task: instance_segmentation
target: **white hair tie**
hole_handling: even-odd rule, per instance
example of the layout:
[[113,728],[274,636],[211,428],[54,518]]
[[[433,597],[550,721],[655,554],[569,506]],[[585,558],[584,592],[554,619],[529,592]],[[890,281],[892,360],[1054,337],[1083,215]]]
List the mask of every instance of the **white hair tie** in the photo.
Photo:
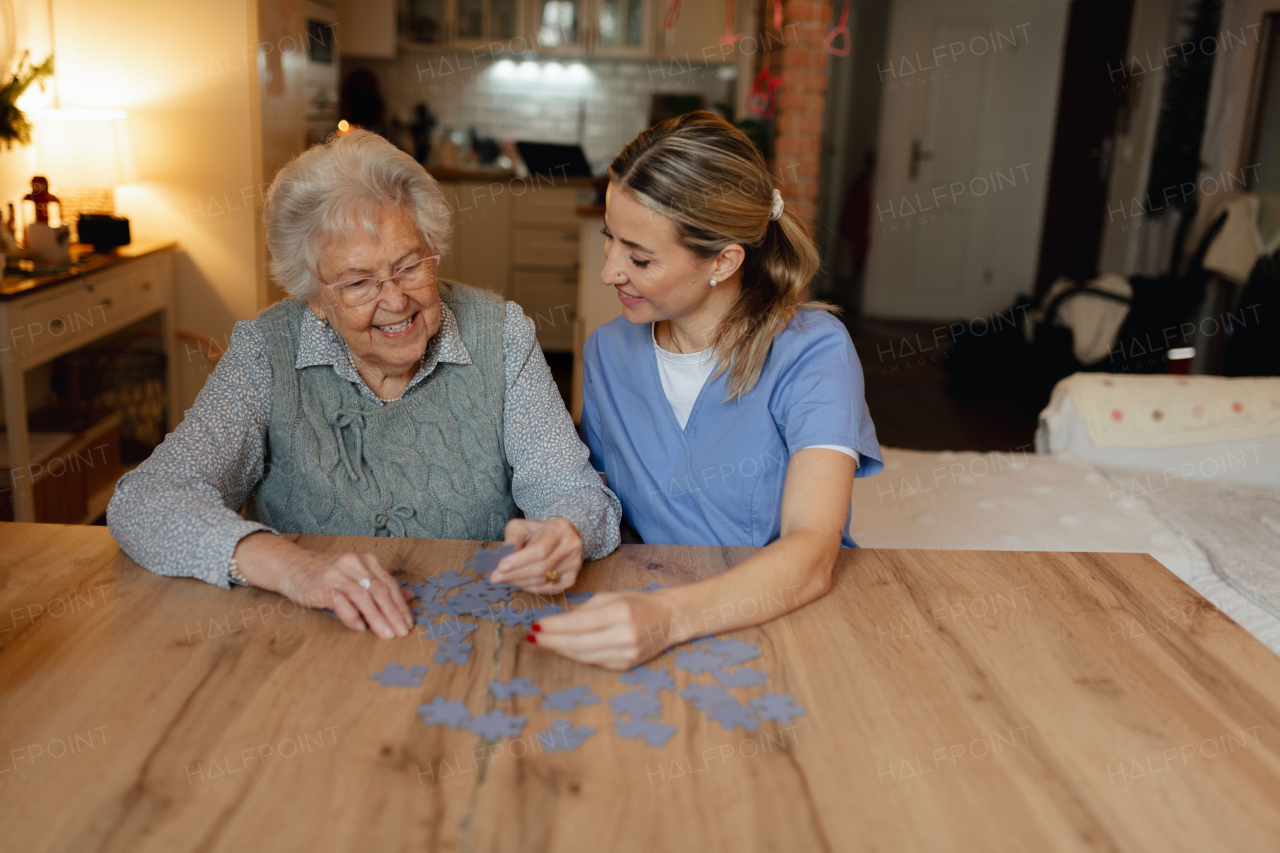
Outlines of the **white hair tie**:
[[773,191],[772,202],[772,206],[770,216],[770,221],[775,221],[781,218],[784,208],[784,202],[781,193],[776,187]]

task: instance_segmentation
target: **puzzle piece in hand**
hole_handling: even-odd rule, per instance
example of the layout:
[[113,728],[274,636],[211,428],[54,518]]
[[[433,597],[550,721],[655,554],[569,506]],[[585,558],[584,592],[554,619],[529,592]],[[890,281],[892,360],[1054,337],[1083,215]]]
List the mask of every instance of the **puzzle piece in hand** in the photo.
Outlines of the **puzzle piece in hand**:
[[662,690],[676,690],[675,679],[670,671],[663,669],[655,669],[644,666],[639,666],[619,677],[620,681],[625,684],[636,686],[655,694]]
[[661,718],[663,712],[662,701],[655,695],[644,691],[632,690],[614,697],[610,701],[610,706],[614,716],[626,716],[632,719],[636,719],[644,717],[655,719]]
[[541,689],[528,678],[516,678],[506,683],[498,680],[490,681],[488,686],[491,693],[500,701],[504,701],[516,696],[531,696],[541,694]]
[[727,732],[739,727],[749,731],[756,731],[759,727],[751,708],[734,701],[734,702],[715,706],[707,712],[707,717],[718,722]]
[[713,675],[718,683],[723,687],[738,688],[762,685],[767,682],[768,674],[763,671],[744,666],[732,671],[725,668],[713,669]]
[[476,574],[487,578],[496,568],[498,563],[505,557],[515,551],[515,546],[511,544],[504,544],[495,551],[491,551],[486,548],[482,548],[474,553],[471,560],[464,564],[464,568],[471,569]]
[[680,691],[679,695],[691,703],[697,710],[705,711],[717,706],[738,702],[735,698],[717,685],[692,682],[686,690]]
[[423,676],[427,670],[426,666],[414,666],[406,670],[399,663],[390,663],[385,666],[383,671],[371,674],[372,679],[380,681],[383,687],[416,687],[421,686]]
[[502,711],[498,710],[475,717],[471,722],[470,730],[490,743],[504,737],[518,737],[527,721],[525,717],[509,715]]
[[710,672],[724,665],[725,661],[721,657],[702,650],[690,652],[677,652],[675,668],[689,671],[693,675],[699,675],[705,672]]
[[712,638],[701,644],[701,648],[711,654],[720,656],[724,661],[724,666],[735,666],[761,657],[757,643],[745,643],[734,638],[722,639]]
[[438,696],[429,703],[418,706],[417,711],[426,725],[444,725],[454,728],[469,728],[471,721],[471,716],[464,701],[460,700],[450,701]]
[[474,579],[453,569],[445,572],[427,579],[427,583],[431,584],[442,590],[450,590],[464,585],[471,582]]
[[443,641],[437,643],[434,663],[441,664],[449,662],[460,665],[466,665],[469,660],[469,656],[473,643],[456,641]]
[[761,697],[751,700],[750,706],[760,719],[777,721],[788,724],[793,717],[808,715],[806,709],[798,705],[793,697],[788,694],[777,694],[766,692]]
[[573,751],[597,731],[593,726],[574,726],[570,721],[563,719],[557,719],[552,722],[546,731],[537,734],[537,739],[544,752],[565,751]]
[[544,698],[543,708],[549,710],[553,709],[563,712],[568,712],[579,706],[598,704],[601,700],[597,695],[593,694],[588,686],[583,685],[547,694]]
[[474,623],[464,622],[454,619],[444,619],[438,625],[425,616],[419,616],[418,623],[425,628],[421,635],[423,639],[442,640],[452,637],[461,638],[477,630],[478,626]]
[[565,598],[568,603],[574,605],[578,605],[584,603],[588,600],[593,597],[594,593],[586,590],[579,590],[565,593]]
[[621,737],[632,740],[642,738],[650,747],[663,747],[677,731],[676,727],[646,720],[614,720],[615,733]]

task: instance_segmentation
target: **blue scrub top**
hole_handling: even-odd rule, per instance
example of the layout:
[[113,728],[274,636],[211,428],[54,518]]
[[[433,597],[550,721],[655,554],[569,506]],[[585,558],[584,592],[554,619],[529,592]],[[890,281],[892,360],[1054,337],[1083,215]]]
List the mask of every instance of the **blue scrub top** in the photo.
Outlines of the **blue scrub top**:
[[[647,544],[763,546],[780,537],[782,494],[790,454],[813,445],[849,446],[861,455],[856,477],[872,476],[883,468],[879,444],[865,404],[863,371],[844,325],[825,311],[804,308],[774,341],[757,384],[748,394],[727,403],[727,373],[706,381],[682,431],[662,388],[650,324],[634,325],[620,317],[591,334],[584,347],[584,400],[581,426],[594,469],[604,473],[621,502],[626,520]],[[841,545],[855,548],[846,523]]]

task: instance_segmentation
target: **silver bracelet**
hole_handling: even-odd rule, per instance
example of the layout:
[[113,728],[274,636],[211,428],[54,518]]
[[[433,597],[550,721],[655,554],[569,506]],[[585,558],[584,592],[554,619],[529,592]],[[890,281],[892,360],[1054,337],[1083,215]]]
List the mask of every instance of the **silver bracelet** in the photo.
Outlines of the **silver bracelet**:
[[231,583],[236,585],[251,586],[250,582],[242,575],[238,569],[235,557],[231,557],[229,561],[228,577]]

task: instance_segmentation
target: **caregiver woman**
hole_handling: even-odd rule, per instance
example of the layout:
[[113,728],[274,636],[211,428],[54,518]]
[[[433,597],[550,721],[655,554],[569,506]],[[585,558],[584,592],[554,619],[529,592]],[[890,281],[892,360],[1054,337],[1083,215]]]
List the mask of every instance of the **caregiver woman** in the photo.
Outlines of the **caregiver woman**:
[[[821,597],[828,591],[839,547],[856,547],[848,532],[852,480],[883,468],[873,425],[865,407],[860,364],[846,329],[820,305],[802,303],[797,296],[818,268],[818,253],[801,218],[775,191],[763,159],[744,134],[709,112],[697,112],[658,124],[637,136],[610,166],[604,231],[606,261],[601,280],[617,289],[624,316],[596,331],[585,343],[583,430],[594,466],[621,500],[625,519],[646,543],[764,547],[752,557],[713,579],[645,594],[600,594],[572,613],[546,618],[534,625],[530,640],[572,659],[624,670],[685,639],[759,624]],[[766,611],[759,601],[784,601]]]

